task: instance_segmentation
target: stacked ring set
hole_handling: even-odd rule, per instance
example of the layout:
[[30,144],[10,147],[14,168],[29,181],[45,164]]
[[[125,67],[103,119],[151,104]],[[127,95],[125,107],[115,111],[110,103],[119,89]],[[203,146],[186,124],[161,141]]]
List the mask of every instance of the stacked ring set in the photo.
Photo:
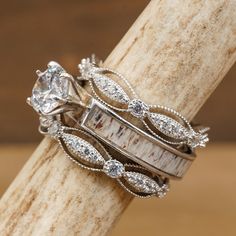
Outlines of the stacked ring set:
[[99,66],[94,59],[83,59],[79,65],[80,76],[76,78],[69,74],[56,62],[49,62],[48,67],[44,72],[37,71],[38,78],[33,88],[31,97],[26,100],[36,111],[39,115],[40,121],[39,131],[57,140],[67,156],[76,164],[91,171],[101,172],[114,179],[126,190],[135,196],[143,198],[153,196],[161,198],[169,191],[169,179],[181,179],[184,175],[196,157],[194,150],[198,147],[204,147],[208,141],[207,128],[193,126],[183,116],[173,109],[159,105],[153,105],[147,104],[139,98],[127,79],[122,75],[110,69]]

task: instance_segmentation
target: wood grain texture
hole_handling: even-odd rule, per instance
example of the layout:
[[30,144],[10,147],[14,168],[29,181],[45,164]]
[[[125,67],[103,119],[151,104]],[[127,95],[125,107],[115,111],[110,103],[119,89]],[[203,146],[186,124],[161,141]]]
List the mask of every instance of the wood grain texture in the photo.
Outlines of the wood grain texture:
[[[143,100],[149,103],[157,103],[169,106],[176,109],[188,118],[192,118],[227,72],[236,58],[236,42],[235,1],[196,1],[189,3],[189,1],[159,1],[153,0],[148,6],[108,58],[105,63],[108,67],[115,68],[126,76]],[[5,235],[104,235],[111,230],[115,222],[131,200],[131,197],[112,181],[104,176],[99,175],[80,169],[67,160],[57,145],[49,139],[44,140],[2,198],[0,202],[0,232]]]

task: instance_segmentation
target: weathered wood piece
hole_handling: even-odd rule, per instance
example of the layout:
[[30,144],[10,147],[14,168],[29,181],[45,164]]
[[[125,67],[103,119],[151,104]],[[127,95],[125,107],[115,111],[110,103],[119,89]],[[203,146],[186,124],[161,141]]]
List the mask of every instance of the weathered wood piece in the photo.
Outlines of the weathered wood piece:
[[[108,58],[105,63],[109,67],[114,68],[125,75],[143,100],[148,103],[157,103],[169,106],[179,111],[189,119],[193,117],[218,84],[235,61],[236,57],[236,19],[235,15],[236,9],[235,1],[222,0],[218,1],[161,1],[153,0],[148,6]],[[115,183],[108,178],[79,168],[68,160],[56,144],[51,139],[45,138],[0,201],[0,229],[1,235],[84,235],[104,235],[111,230],[113,225],[132,198]]]

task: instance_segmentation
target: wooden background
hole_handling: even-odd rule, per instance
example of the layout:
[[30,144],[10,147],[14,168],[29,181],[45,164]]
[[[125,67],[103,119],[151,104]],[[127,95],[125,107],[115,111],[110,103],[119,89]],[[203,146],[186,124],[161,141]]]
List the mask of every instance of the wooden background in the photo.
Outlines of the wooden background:
[[[37,127],[38,123],[37,116],[25,103],[26,97],[30,95],[32,87],[36,78],[35,69],[44,69],[49,60],[55,60],[62,64],[71,73],[76,75],[78,72],[76,66],[81,58],[89,55],[94,52],[101,58],[105,58],[121,38],[149,1],[145,0],[125,1],[126,0],[115,1],[107,0],[93,1],[79,0],[75,1],[71,0],[65,1],[18,1],[2,1],[0,11],[0,65],[1,69],[0,84],[0,105],[1,109],[0,116],[0,143],[19,142],[32,142],[37,141],[41,138],[37,131]],[[236,81],[234,78],[236,74],[236,66],[231,69],[224,81],[202,109],[198,116],[198,120],[212,127],[211,134],[212,140],[229,141],[236,140],[236,127],[235,123],[236,117],[236,97],[235,93]]]
[[[72,73],[77,74],[76,66],[82,57],[87,56],[94,52],[101,58],[105,58],[127,30],[146,5],[148,0],[118,1],[110,0],[88,1],[90,0],[46,1],[13,0],[15,1],[1,1],[0,16],[0,66],[1,70],[0,85],[0,197],[21,168],[36,146],[36,144],[24,144],[27,143],[38,142],[41,138],[37,131],[37,115],[25,103],[26,97],[30,95],[36,76],[34,72],[37,69],[44,69],[49,60],[56,60]],[[211,144],[206,150],[200,150],[199,157],[184,180],[180,182],[172,182],[172,190],[167,198],[162,200],[135,200],[127,210],[113,232],[111,236],[130,235],[163,235],[168,236],[177,235],[206,236],[211,235],[218,236],[232,236],[236,235],[235,221],[236,217],[236,176],[235,172],[236,166],[236,124],[236,96],[235,92],[236,84],[236,66],[234,66],[221,84],[202,109],[197,117],[199,121],[212,127],[211,136],[214,141],[233,141],[229,143],[219,143]]]

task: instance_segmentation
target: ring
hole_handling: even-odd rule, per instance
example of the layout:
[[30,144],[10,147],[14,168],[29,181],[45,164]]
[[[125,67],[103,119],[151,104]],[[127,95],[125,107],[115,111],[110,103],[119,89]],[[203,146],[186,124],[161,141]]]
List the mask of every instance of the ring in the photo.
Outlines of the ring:
[[[47,126],[47,123],[51,120],[47,117],[71,111],[79,111],[79,124],[82,128],[118,151],[126,157],[143,166],[154,174],[161,175],[171,178],[182,178],[192,163],[195,158],[195,154],[188,148],[188,152],[182,152],[166,144],[154,137],[138,128],[127,121],[97,100],[91,97],[57,62],[50,62],[46,71],[37,73],[39,77],[32,91],[32,97],[27,99],[30,100],[30,104],[40,115],[41,127]],[[113,129],[109,127],[118,127],[117,131],[119,135],[113,135]],[[129,136],[127,138],[128,142],[123,138],[124,128]],[[40,132],[44,134],[44,132],[41,128]],[[104,129],[107,125],[109,129]]]
[[43,129],[44,134],[49,136],[57,140],[65,153],[74,163],[86,169],[98,172],[102,172],[111,178],[116,179],[121,186],[131,194],[142,198],[154,196],[161,198],[165,196],[169,189],[168,179],[156,175],[154,176],[144,168],[138,165],[127,163],[124,164],[111,156],[102,144],[93,137],[83,130],[64,126],[61,122],[54,118],[55,119],[47,119],[47,126],[40,126],[40,129]]
[[[38,78],[33,88],[31,97],[26,100],[39,115],[40,123],[39,130],[42,134],[47,135],[57,140],[68,157],[75,163],[84,168],[98,172],[103,172],[108,176],[115,179],[122,187],[135,196],[144,197],[156,196],[163,197],[169,189],[169,178],[182,178],[195,158],[194,147],[204,147],[208,139],[205,129],[194,129],[187,120],[176,111],[159,105],[148,105],[138,98],[133,89],[126,79],[118,73],[106,68],[101,68],[89,59],[83,59],[79,66],[82,77],[75,79],[69,74],[56,62],[49,62],[47,69],[43,72],[37,71]],[[88,80],[92,90],[92,94],[80,86],[80,80]],[[139,121],[145,126],[139,128],[128,120],[130,115]],[[129,93],[112,78],[117,77],[128,87]],[[128,116],[123,117],[121,112],[126,112]],[[112,150],[112,156],[108,151]]]
[[82,59],[80,64],[78,65],[81,75],[80,79],[88,81],[94,96],[101,102],[112,109],[116,111],[129,113],[134,117],[142,121],[149,133],[162,141],[178,148],[185,146],[190,147],[188,148],[204,147],[209,140],[206,132],[209,128],[204,128],[196,131],[191,125],[181,114],[174,110],[160,105],[148,105],[140,99],[138,97],[134,90],[125,77],[120,74],[119,73],[107,68],[103,68],[96,65],[94,57],[91,61],[88,57],[87,59]]

